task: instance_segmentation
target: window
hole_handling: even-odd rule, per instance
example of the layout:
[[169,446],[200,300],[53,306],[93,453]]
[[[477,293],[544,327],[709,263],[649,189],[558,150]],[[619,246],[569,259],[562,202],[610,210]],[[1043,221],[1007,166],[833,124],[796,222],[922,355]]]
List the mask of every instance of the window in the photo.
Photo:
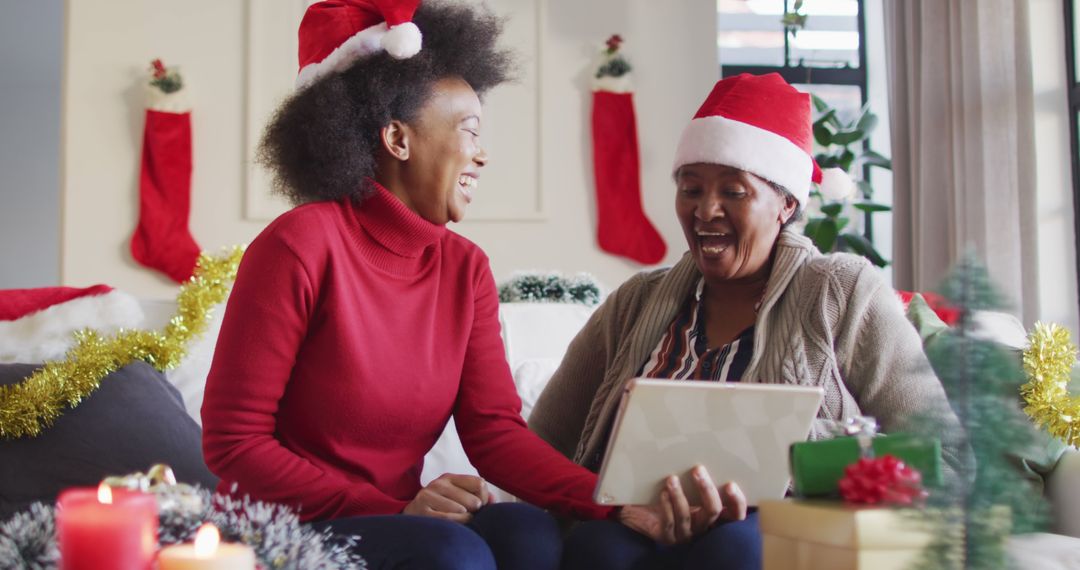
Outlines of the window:
[[1077,265],[1080,272],[1080,129],[1078,125],[1080,121],[1080,85],[1077,80],[1080,73],[1080,47],[1077,42],[1077,36],[1080,31],[1080,14],[1075,0],[1065,0],[1064,4],[1068,100],[1070,111],[1071,152],[1073,184],[1074,218],[1077,239]]
[[[722,78],[747,73],[758,75],[776,72],[796,88],[813,94],[835,109],[839,118],[846,123],[856,120],[869,99],[867,65],[866,0],[717,0],[718,34],[717,42]],[[882,245],[885,258],[891,258],[891,235],[874,241],[872,212],[868,211],[850,227],[875,245]],[[887,184],[891,186],[891,177],[884,177],[881,185],[874,181],[875,194],[872,202],[891,204],[891,188],[881,188]],[[879,212],[875,214],[886,233],[891,233],[891,213]],[[798,29],[789,30],[785,21],[793,13],[803,19]],[[875,170],[864,167],[856,176],[868,181]],[[874,108],[873,112],[883,121],[887,119],[887,108]],[[883,59],[883,52],[876,57]]]
[[[759,74],[778,72],[791,84],[804,88],[812,86],[812,91],[835,107],[856,113],[866,100],[866,49],[863,41],[865,22],[863,0],[806,0],[798,13],[806,15],[805,26],[789,34],[782,21],[785,13],[794,10],[795,0],[718,0],[718,44],[722,77],[746,73]],[[858,101],[854,106],[852,96],[857,93]],[[846,86],[846,88],[822,88],[826,86]]]

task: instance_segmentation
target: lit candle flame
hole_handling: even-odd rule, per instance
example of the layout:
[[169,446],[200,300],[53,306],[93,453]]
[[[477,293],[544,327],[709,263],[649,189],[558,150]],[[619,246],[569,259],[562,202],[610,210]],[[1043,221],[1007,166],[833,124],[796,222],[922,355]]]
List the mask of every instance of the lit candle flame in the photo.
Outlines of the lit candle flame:
[[98,499],[99,503],[106,504],[112,504],[113,500],[111,489],[109,485],[105,483],[100,483],[98,490]]
[[218,529],[212,524],[206,523],[201,526],[197,532],[194,544],[194,550],[196,558],[209,558],[215,554],[220,541],[220,535]]

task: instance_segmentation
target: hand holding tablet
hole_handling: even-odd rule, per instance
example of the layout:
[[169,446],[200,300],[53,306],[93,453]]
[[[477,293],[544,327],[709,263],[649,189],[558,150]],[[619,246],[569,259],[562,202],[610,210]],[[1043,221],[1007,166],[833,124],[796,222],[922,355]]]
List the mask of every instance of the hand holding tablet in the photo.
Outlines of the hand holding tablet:
[[698,465],[690,471],[702,502],[701,506],[691,507],[682,488],[679,478],[673,475],[665,479],[659,505],[625,506],[620,509],[618,519],[625,525],[661,544],[676,544],[688,542],[704,533],[720,520],[736,521],[745,519],[747,514],[746,500],[737,484],[729,482],[718,487],[704,466]]
[[791,443],[805,440],[821,403],[823,391],[817,387],[668,380],[633,379],[628,383],[604,458],[594,499],[599,503],[613,505],[661,505],[666,478],[675,473],[689,506],[704,506],[702,494],[690,471],[696,466],[703,465],[716,483],[735,482],[750,507],[762,500],[783,498],[789,482],[788,449]]

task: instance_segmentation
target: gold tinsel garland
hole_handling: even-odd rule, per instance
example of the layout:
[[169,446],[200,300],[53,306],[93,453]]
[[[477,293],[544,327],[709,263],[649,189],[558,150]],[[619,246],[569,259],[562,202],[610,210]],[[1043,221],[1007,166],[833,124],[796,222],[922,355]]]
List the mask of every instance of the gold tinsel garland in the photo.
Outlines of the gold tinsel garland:
[[204,332],[214,306],[226,299],[244,250],[236,247],[218,256],[200,255],[194,274],[180,289],[177,298],[177,312],[162,331],[122,330],[107,337],[87,328],[76,333],[76,343],[65,355],[64,360],[47,362],[26,380],[18,384],[0,387],[0,439],[14,439],[37,436],[68,409],[73,407],[98,388],[103,378],[136,360],[143,360],[162,372],[178,365],[185,355],[187,342]]
[[1068,387],[1071,369],[1076,361],[1077,347],[1072,341],[1068,330],[1055,324],[1047,324],[1039,322],[1028,336],[1029,345],[1023,354],[1023,366],[1029,381],[1020,388],[1027,406],[1023,409],[1039,427],[1044,426],[1050,434],[1069,445],[1076,447],[1080,442],[1080,398],[1071,396]]

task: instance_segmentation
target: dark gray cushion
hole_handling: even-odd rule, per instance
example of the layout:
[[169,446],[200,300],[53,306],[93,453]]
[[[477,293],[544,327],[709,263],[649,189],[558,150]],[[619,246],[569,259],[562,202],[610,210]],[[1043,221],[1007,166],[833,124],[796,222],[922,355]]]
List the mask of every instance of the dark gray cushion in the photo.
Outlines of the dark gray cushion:
[[[76,407],[68,410],[37,437],[0,441],[0,521],[36,501],[53,502],[61,490],[73,486],[97,486],[104,477],[147,470],[154,463],[164,463],[170,465],[180,481],[213,489],[217,482],[204,463],[201,445],[201,429],[185,411],[179,392],[157,371],[145,362],[137,361],[104,378],[99,388]],[[18,384],[36,371],[37,365],[0,364],[0,385]]]

